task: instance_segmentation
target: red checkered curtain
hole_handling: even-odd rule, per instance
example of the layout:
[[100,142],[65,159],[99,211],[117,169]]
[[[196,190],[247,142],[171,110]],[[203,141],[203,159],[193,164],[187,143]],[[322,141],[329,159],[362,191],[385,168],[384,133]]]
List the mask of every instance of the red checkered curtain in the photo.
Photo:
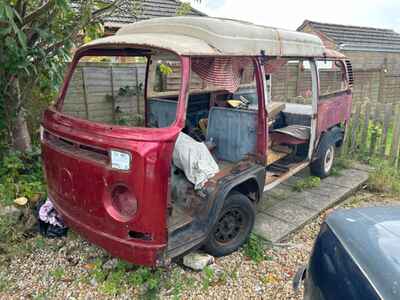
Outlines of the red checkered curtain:
[[213,58],[194,58],[192,61],[192,70],[203,80],[211,84],[225,89],[229,92],[233,93],[238,90],[242,77],[243,70],[247,65],[252,63],[252,59],[248,58],[222,57],[215,57]]
[[267,61],[264,67],[265,69],[265,73],[267,74],[271,74],[276,72],[284,65],[289,61],[286,59],[282,59],[278,58],[276,59],[272,59]]

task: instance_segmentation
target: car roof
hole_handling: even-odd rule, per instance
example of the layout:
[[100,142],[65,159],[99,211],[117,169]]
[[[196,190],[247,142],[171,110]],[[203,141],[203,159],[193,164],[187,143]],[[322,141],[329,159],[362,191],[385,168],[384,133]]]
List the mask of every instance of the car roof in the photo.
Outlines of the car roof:
[[338,210],[330,214],[326,221],[326,223],[336,236],[383,299],[387,299],[400,298],[400,207],[372,207],[370,208],[361,208],[346,210]]
[[166,49],[181,55],[196,56],[259,56],[262,50],[267,56],[288,57],[345,57],[338,52],[326,49],[318,36],[306,33],[258,25],[241,21],[207,17],[184,17],[155,18],[138,22],[124,26],[113,36],[102,38],[89,43],[85,47],[115,44],[127,44]]

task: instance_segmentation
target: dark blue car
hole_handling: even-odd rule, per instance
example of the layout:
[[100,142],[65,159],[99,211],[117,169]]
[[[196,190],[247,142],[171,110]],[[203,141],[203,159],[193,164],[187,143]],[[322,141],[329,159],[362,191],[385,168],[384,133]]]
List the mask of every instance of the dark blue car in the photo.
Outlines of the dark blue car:
[[362,300],[383,299],[400,299],[400,207],[376,207],[345,210],[338,210],[330,214],[322,226],[311,254],[308,266],[299,270],[294,279],[294,288],[298,289],[303,279],[304,283],[304,299],[311,300],[345,300],[358,299]]

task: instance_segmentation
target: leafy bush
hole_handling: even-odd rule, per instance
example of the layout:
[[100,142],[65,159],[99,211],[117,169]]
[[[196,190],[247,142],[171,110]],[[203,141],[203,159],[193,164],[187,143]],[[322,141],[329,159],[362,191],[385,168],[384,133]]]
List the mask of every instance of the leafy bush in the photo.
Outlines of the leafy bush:
[[45,187],[40,156],[40,152],[37,148],[35,151],[23,154],[18,152],[10,153],[2,158],[0,162],[0,204],[7,205],[12,204],[13,200],[18,197],[26,197],[30,199],[38,195],[45,193]]
[[266,259],[267,259],[264,249],[262,240],[260,238],[253,234],[251,234],[249,239],[245,245],[244,246],[244,253],[247,257],[251,258],[254,262],[258,263]]

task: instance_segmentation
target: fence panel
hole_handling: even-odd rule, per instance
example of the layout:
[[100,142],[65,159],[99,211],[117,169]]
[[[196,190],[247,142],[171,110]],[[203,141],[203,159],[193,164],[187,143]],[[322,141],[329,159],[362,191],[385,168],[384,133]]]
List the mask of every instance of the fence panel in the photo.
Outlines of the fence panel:
[[400,105],[376,103],[367,102],[363,103],[358,102],[354,104],[353,112],[348,129],[348,140],[345,144],[343,153],[353,158],[369,159],[370,158],[378,158],[391,161],[396,166],[400,166]]

